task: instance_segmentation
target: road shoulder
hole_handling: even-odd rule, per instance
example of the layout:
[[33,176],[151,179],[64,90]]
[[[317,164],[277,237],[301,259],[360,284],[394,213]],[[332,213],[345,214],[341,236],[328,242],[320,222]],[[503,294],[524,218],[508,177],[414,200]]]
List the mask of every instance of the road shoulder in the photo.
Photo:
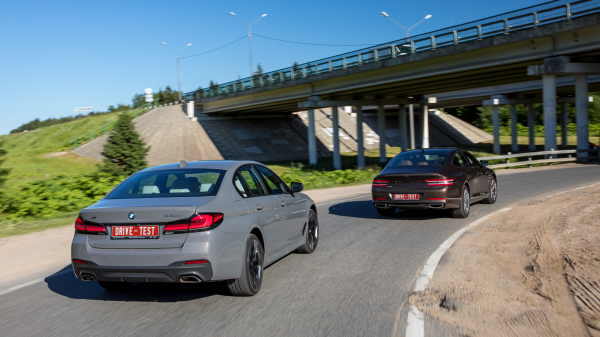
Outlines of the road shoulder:
[[545,198],[536,198],[513,206],[510,211],[497,214],[484,223],[465,232],[442,257],[426,291],[410,294],[410,302],[426,314],[454,327],[459,327],[469,336],[513,335],[550,336],[600,336],[600,248],[597,243],[600,238],[600,185],[567,192],[560,192]]

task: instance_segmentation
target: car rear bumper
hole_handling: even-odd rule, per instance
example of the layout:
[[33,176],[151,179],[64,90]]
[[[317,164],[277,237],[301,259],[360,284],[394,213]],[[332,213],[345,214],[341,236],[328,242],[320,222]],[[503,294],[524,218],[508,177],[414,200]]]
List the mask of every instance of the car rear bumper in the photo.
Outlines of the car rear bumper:
[[76,277],[80,279],[113,282],[181,282],[182,277],[189,279],[195,279],[189,276],[196,276],[201,281],[207,281],[212,279],[213,275],[213,271],[210,263],[206,263],[190,265],[185,265],[183,261],[171,265],[166,267],[124,267],[114,266],[116,267],[101,266],[89,261],[85,264],[77,263],[73,263],[73,269]]
[[375,207],[380,208],[388,208],[415,209],[449,209],[460,208],[461,198],[446,198],[443,201],[431,200],[399,201],[395,201],[387,200],[383,201],[373,200],[372,202]]

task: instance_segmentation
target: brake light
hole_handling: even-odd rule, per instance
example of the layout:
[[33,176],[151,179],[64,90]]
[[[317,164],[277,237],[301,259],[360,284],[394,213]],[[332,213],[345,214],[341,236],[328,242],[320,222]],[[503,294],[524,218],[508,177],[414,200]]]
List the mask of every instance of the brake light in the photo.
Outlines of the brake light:
[[101,225],[93,225],[85,224],[85,222],[79,217],[78,217],[75,222],[75,231],[76,233],[85,234],[94,234],[105,235],[107,234],[105,226]]
[[225,215],[218,213],[212,214],[197,214],[193,216],[189,223],[169,224],[165,225],[164,234],[188,233],[202,230],[209,229],[214,225],[218,225],[221,221]]
[[389,180],[377,180],[377,179],[373,181],[372,186],[375,187],[387,187]]
[[384,200],[385,200],[385,198],[373,198],[373,200],[381,200],[379,201]]
[[87,262],[80,260],[73,260],[73,263],[82,264],[87,264]]
[[453,185],[453,179],[437,179],[433,180],[426,180],[429,186],[448,186]]
[[185,262],[186,265],[193,264],[201,264],[208,263],[208,261],[204,260],[196,260],[194,261],[189,261]]

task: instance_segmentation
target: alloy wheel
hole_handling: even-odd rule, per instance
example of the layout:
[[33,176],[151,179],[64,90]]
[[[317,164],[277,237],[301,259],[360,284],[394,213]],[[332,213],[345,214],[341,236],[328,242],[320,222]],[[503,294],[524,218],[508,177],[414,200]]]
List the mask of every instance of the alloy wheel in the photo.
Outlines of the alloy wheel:
[[318,233],[319,227],[318,229],[318,224],[312,217],[310,221],[309,221],[307,237],[309,246],[312,249],[314,249],[318,240]]
[[468,214],[469,212],[470,203],[469,198],[469,194],[468,189],[465,188],[463,194],[463,209],[465,214]]
[[490,195],[492,200],[496,200],[497,194],[497,188],[495,180],[492,180],[490,190]]
[[252,288],[256,290],[260,289],[262,278],[262,270],[263,258],[261,252],[259,248],[259,242],[256,240],[252,240],[248,248],[248,272],[249,282]]

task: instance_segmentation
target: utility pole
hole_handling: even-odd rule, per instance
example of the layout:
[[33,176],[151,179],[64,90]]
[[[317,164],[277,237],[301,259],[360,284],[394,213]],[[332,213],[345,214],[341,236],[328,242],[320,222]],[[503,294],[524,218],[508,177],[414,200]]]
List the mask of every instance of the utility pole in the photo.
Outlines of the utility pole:
[[186,47],[182,48],[181,50],[177,51],[169,46],[166,42],[162,42],[163,45],[167,46],[167,47],[175,52],[176,56],[177,77],[178,81],[178,98],[180,103],[182,100],[182,92],[180,74],[180,58],[179,53],[184,49],[192,45],[192,43],[187,44]]
[[249,60],[250,74],[251,78],[253,75],[253,71],[252,50],[252,34],[251,29],[252,25],[264,17],[268,14],[264,14],[253,22],[249,24],[248,24],[244,21],[238,17],[236,15],[234,12],[229,12],[229,14],[235,17],[239,20],[244,24],[247,25],[248,32],[249,52]]

